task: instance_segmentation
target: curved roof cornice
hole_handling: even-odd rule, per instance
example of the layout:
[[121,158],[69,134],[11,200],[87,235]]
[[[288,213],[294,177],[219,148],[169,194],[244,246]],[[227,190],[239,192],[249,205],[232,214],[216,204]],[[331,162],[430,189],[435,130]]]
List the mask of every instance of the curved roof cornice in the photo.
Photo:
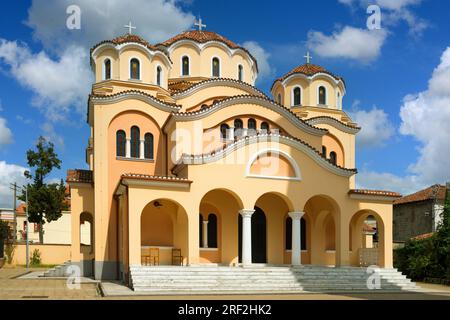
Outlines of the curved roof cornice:
[[216,162],[217,161],[227,156],[233,152],[248,145],[263,142],[278,142],[294,148],[304,153],[317,163],[319,165],[325,169],[339,176],[346,177],[350,177],[357,173],[357,169],[348,169],[335,165],[321,155],[318,151],[308,144],[299,139],[276,134],[261,134],[253,136],[248,136],[239,140],[238,140],[222,149],[214,151],[209,154],[195,155],[191,155],[183,154],[179,162],[172,170],[175,174],[180,171],[183,165],[198,165]]
[[254,95],[260,95],[268,98],[265,93],[253,86],[245,82],[233,79],[227,78],[210,78],[212,79],[205,80],[195,84],[187,89],[183,90],[172,95],[176,99],[181,99],[196,93],[204,89],[222,85],[239,89],[249,92]]
[[238,104],[256,104],[276,112],[286,118],[297,127],[310,134],[317,136],[322,136],[326,134],[328,130],[315,127],[309,124],[300,118],[293,112],[264,96],[242,95],[238,95],[220,101],[205,109],[193,112],[177,112],[172,114],[171,121],[193,121],[204,118],[220,110]]
[[320,124],[326,124],[334,127],[346,133],[353,134],[357,134],[361,129],[360,127],[352,126],[350,126],[334,118],[326,116],[318,116],[320,117],[316,117],[305,120],[307,123],[314,126]]
[[167,103],[141,91],[133,90],[128,90],[116,94],[110,95],[90,95],[89,100],[90,104],[92,102],[96,104],[108,104],[115,103],[123,101],[130,99],[134,99],[142,101],[151,105],[163,111],[170,112],[178,112],[181,108],[181,106],[174,104]]

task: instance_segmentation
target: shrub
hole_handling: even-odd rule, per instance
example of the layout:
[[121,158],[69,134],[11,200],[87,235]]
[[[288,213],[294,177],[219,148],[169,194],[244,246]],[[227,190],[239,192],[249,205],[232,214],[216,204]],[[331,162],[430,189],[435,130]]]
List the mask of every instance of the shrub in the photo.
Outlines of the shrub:
[[30,259],[30,265],[33,266],[37,266],[41,264],[41,254],[39,250],[37,249],[35,249],[32,254],[32,257]]

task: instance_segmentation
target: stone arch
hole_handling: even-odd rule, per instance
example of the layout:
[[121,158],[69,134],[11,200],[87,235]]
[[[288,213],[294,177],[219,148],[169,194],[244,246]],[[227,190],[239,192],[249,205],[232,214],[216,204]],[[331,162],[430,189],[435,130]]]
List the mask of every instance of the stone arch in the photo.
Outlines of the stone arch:
[[207,219],[211,213],[215,214],[217,219],[217,248],[210,248],[204,249],[200,248],[200,261],[204,263],[214,263],[233,264],[238,263],[238,228],[237,221],[240,210],[244,208],[243,202],[236,192],[222,187],[217,189],[213,189],[204,194],[200,202],[199,210],[203,217],[203,219]]
[[310,220],[310,232],[311,236],[309,249],[310,261],[312,265],[336,265],[339,248],[337,245],[339,243],[338,239],[340,235],[337,227],[341,217],[339,204],[331,197],[326,195],[321,194],[311,197],[306,203],[304,208],[305,216]]
[[176,201],[169,199],[155,199],[147,204],[143,209],[140,216],[141,224],[141,246],[143,254],[150,248],[159,249],[159,258],[160,264],[166,265],[172,263],[171,258],[171,252],[173,248],[181,249],[181,253],[184,258],[184,265],[187,261],[189,247],[188,242],[188,216],[186,210]]
[[[385,233],[386,225],[381,215],[372,210],[364,209],[355,213],[351,218],[349,228],[350,252],[351,250],[350,260],[351,264],[360,266],[377,265],[385,268],[389,263],[386,254],[386,235]],[[367,223],[368,217],[372,217],[376,223],[373,232],[371,232],[365,228],[370,227]],[[376,242],[371,245],[368,244],[376,239],[372,239],[375,234],[377,237]]]
[[[252,155],[252,156],[247,163],[245,174],[246,177],[265,178],[269,179],[288,180],[301,181],[301,173],[299,165],[293,157],[286,152],[273,148],[267,148]],[[269,169],[265,164],[269,161]],[[266,160],[260,161],[260,160],[266,157]]]
[[90,276],[94,275],[94,265],[92,262],[95,256],[95,249],[94,216],[89,212],[85,212],[80,213],[79,220],[79,236],[80,260],[82,270],[82,274],[86,276]]

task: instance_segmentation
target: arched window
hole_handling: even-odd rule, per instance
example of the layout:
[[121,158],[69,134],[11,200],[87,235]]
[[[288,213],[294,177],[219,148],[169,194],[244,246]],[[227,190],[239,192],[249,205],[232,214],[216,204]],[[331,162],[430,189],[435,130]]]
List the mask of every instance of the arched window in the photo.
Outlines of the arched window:
[[212,76],[215,77],[220,77],[220,63],[218,58],[213,58],[212,61]]
[[125,157],[126,155],[126,135],[124,131],[123,130],[119,130],[116,134],[116,156],[119,157]]
[[146,133],[144,137],[144,155],[145,159],[154,159],[154,139],[153,134],[149,133]]
[[322,155],[326,157],[327,155],[327,150],[326,146],[322,146]]
[[239,81],[243,81],[243,67],[244,66],[240,65],[238,67],[238,79]]
[[296,106],[300,106],[301,104],[301,88],[299,87],[295,87],[293,91],[293,105]]
[[337,163],[337,156],[336,151],[335,153],[334,151],[330,153],[330,160],[335,166]]
[[248,126],[248,135],[255,135],[256,133],[257,123],[256,125],[256,120],[252,118],[251,117],[248,121],[247,128]]
[[201,106],[201,110],[204,110],[208,108],[209,106],[206,104],[204,104]]
[[130,60],[130,79],[139,80],[140,78],[140,63],[138,59],[134,58]]
[[202,247],[203,247],[203,218],[201,214],[199,214],[199,246]]
[[220,128],[221,134],[221,138],[223,139],[227,139],[227,133],[229,129],[229,125],[227,124],[221,124]]
[[135,158],[139,158],[140,154],[139,152],[140,150],[140,131],[138,127],[137,126],[133,126],[131,129],[131,157]]
[[208,236],[208,248],[217,248],[217,217],[215,214],[211,213],[208,217],[208,228],[207,232]]
[[187,76],[189,75],[190,67],[189,57],[185,56],[182,59],[182,74],[183,76]]
[[240,119],[235,119],[234,122],[234,135],[239,137],[242,136],[243,130],[243,121]]
[[262,133],[268,133],[269,131],[269,124],[266,122],[262,122],[261,124],[261,128],[260,126]]
[[278,94],[278,96],[277,100],[280,105],[282,104],[282,99],[281,94]]
[[107,80],[111,79],[111,61],[110,59],[106,59],[104,62],[104,73],[103,80]]
[[324,86],[320,86],[318,90],[318,97],[319,105],[326,105],[326,88]]
[[[285,236],[286,234],[285,241],[285,246],[286,250],[292,250],[292,220],[291,216],[286,218],[285,227]],[[301,230],[301,236],[300,234],[301,240],[301,250],[307,250],[307,245],[306,241],[307,237],[306,232],[306,220],[303,218],[301,218],[300,226]]]
[[156,82],[158,86],[161,86],[162,70],[161,66],[158,66],[157,69]]

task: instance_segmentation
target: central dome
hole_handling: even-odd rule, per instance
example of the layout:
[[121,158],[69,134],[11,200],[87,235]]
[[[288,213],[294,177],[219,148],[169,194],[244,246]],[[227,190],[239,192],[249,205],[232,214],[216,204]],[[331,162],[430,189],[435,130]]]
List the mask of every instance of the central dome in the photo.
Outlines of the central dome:
[[211,41],[217,41],[221,42],[234,49],[239,48],[243,48],[239,46],[230,40],[214,32],[210,31],[205,31],[193,30],[191,31],[187,31],[177,35],[167,40],[161,44],[165,46],[169,46],[176,42],[180,40],[191,40],[200,43],[205,43]]

